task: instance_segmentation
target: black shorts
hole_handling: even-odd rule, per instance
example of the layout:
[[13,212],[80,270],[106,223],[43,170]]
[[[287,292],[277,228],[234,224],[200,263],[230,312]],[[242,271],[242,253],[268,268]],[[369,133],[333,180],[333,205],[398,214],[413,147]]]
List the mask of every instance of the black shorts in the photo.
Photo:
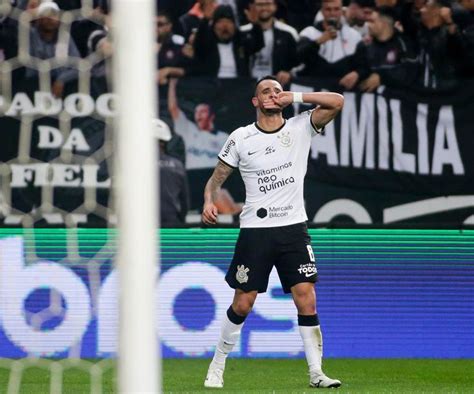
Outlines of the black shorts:
[[237,288],[247,292],[256,290],[260,293],[267,291],[269,278],[272,268],[276,267],[284,292],[291,293],[291,287],[299,283],[306,282],[317,282],[317,272],[315,258],[311,246],[311,241],[305,222],[286,226],[267,228],[242,228],[236,244],[233,259],[226,276],[226,280],[231,288]]

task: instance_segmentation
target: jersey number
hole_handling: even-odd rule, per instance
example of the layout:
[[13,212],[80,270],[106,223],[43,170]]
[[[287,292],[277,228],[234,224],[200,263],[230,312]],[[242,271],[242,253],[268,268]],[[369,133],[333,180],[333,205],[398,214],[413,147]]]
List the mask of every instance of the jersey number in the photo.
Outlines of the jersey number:
[[311,245],[306,245],[308,251],[309,257],[311,262],[315,262],[315,256],[313,252],[312,247]]

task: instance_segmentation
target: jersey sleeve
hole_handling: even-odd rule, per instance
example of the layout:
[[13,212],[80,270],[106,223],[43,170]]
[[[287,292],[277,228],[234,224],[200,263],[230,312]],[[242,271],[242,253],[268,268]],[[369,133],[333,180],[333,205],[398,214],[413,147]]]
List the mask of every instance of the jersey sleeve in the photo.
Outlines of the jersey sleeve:
[[301,113],[297,115],[293,118],[295,122],[299,122],[297,127],[302,129],[309,133],[311,136],[315,136],[316,134],[320,134],[324,129],[324,127],[320,129],[319,129],[313,124],[311,116],[314,110],[313,108],[313,110],[309,110]]
[[237,130],[230,134],[225,143],[218,156],[218,159],[225,164],[233,168],[237,168],[239,164],[240,160],[240,156],[238,151]]

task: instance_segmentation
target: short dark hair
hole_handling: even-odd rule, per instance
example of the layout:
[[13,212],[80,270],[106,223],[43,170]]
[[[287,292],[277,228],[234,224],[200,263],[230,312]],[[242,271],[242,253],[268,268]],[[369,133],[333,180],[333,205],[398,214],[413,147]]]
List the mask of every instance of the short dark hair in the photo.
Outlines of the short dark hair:
[[208,102],[205,101],[197,103],[194,107],[194,111],[198,106],[202,105],[207,106],[209,110],[209,114],[211,115],[215,115],[215,110],[213,104],[212,104],[209,102]]
[[172,18],[170,13],[164,10],[160,10],[157,14],[156,16],[159,17],[163,17],[167,19],[169,21],[167,22],[173,23]]
[[258,85],[265,80],[272,80],[278,82],[279,82],[277,78],[275,76],[271,75],[267,75],[257,80],[254,91],[256,92]]
[[374,0],[351,0],[350,3],[354,3],[358,5],[362,8],[375,8],[375,4]]
[[392,25],[398,20],[399,20],[399,16],[397,10],[392,7],[384,6],[377,8],[374,11],[378,13],[380,16],[385,18],[389,20]]

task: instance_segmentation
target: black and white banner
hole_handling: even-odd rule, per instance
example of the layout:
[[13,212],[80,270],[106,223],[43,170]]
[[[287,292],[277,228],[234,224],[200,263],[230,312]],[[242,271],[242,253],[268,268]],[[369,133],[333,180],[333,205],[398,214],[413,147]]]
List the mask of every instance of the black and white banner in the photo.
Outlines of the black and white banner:
[[[378,225],[426,225],[434,228],[474,223],[474,82],[467,81],[461,89],[453,92],[431,93],[386,89],[374,94],[344,92],[345,104],[342,113],[326,127],[324,134],[313,138],[306,185],[306,204],[310,223],[354,223]],[[0,152],[2,191],[0,214],[5,217],[13,212],[16,216],[44,209],[51,214],[73,212],[88,215],[107,206],[112,178],[109,169],[112,159],[111,119],[115,116],[114,95],[106,91],[105,81],[95,83],[92,96],[68,90],[62,99],[56,99],[48,93],[37,91],[36,83],[28,90],[23,81],[23,90],[15,89],[10,97],[0,94],[0,128],[3,137]],[[199,125],[203,102],[211,107],[214,130],[228,133],[255,120],[255,111],[251,105],[254,86],[254,80],[182,79],[177,88],[177,101],[190,129]],[[201,209],[203,187],[213,168],[201,168],[188,170],[191,193],[191,209]],[[294,91],[334,90],[328,81],[294,80],[289,88]],[[224,185],[237,202],[244,202],[245,192],[240,177],[236,174]],[[172,126],[178,126],[168,111],[168,92],[166,87],[160,87],[160,113],[162,118]],[[284,112],[289,117],[308,108],[303,104],[296,104]],[[43,204],[45,195],[53,206]],[[94,197],[97,207],[89,206]],[[184,139],[185,146],[193,142]]]

